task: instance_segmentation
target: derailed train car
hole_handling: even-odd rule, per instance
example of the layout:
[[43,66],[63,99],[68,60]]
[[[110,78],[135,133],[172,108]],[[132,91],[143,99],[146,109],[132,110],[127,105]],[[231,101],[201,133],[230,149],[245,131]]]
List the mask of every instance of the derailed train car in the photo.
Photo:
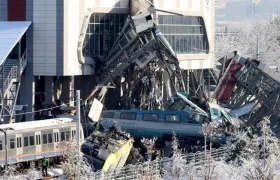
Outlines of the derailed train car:
[[[179,136],[189,137],[190,141],[195,144],[199,139],[199,141],[203,140],[202,123],[216,122],[220,127],[221,131],[225,131],[231,128],[239,128],[243,125],[241,120],[233,116],[225,109],[214,103],[208,103],[207,112],[186,98],[186,96],[181,93],[177,93],[176,100],[171,104],[167,110],[141,110],[137,109],[131,110],[111,110],[103,111],[100,123],[109,127],[116,123],[124,130],[136,138],[149,137],[149,138],[156,137],[160,140],[165,140],[171,137],[174,131]],[[225,142],[225,133],[218,133],[214,140],[217,144],[221,144]]]
[[115,168],[120,168],[124,166],[128,157],[133,146],[133,139],[127,134],[118,130],[119,129],[112,128],[109,134],[106,134],[99,131],[94,131],[90,136],[86,138],[84,143],[82,145],[81,150],[86,158],[87,158],[90,164],[91,164],[95,171],[102,170],[102,172],[106,172],[108,169]]

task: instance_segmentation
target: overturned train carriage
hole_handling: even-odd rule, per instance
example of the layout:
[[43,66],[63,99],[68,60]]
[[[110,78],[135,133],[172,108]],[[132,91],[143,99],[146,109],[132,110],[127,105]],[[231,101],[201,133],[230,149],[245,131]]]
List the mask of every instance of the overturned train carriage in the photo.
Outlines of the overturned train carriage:
[[86,158],[90,161],[89,162],[93,167],[95,171],[100,170],[103,172],[105,172],[112,168],[120,168],[124,166],[130,153],[131,149],[133,145],[133,139],[127,134],[116,129],[109,134],[102,133],[98,131],[94,131],[85,141],[82,145],[81,150]]

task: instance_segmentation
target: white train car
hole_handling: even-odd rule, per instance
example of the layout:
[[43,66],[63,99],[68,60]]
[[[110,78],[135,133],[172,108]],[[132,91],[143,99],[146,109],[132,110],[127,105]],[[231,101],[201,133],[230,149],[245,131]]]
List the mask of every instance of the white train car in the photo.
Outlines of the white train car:
[[[61,155],[61,153],[65,148],[65,143],[60,142],[68,141],[75,137],[76,133],[76,122],[73,118],[69,117],[64,117],[62,118],[58,118],[36,121],[0,125],[0,129],[6,131],[7,135],[7,164],[12,164],[26,162],[40,159],[44,157],[55,157]],[[6,160],[5,136],[3,132],[0,132],[0,166],[5,165]],[[81,128],[80,134],[81,140],[83,142],[84,136],[82,126],[80,124]]]

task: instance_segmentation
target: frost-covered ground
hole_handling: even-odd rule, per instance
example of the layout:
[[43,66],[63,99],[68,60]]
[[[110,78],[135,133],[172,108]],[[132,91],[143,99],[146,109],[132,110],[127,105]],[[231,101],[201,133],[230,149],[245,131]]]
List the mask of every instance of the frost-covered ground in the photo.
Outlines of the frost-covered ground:
[[[0,176],[0,180],[32,180],[41,179],[43,178],[42,173],[43,172],[34,169],[34,170],[31,171],[25,174],[17,175],[8,175],[1,177]],[[63,174],[63,170],[60,168],[55,168],[51,169],[48,169],[48,176],[51,177],[61,177]],[[60,178],[53,178],[58,180]]]
[[[163,176],[163,178],[161,179],[168,180],[174,179],[179,180],[203,180],[207,179],[220,180],[244,180],[253,179],[247,176],[251,173],[246,169],[244,169],[241,165],[240,167],[229,164],[222,162],[216,162],[209,168],[210,170],[211,171],[207,171],[204,167],[189,167],[186,173],[186,175],[177,177],[171,176],[173,177],[167,176]],[[279,161],[277,165],[277,170],[275,171],[275,175],[273,179],[270,180],[279,180],[280,178],[280,165]],[[269,179],[263,178],[263,180],[267,180]],[[205,178],[205,177],[209,177],[210,178]],[[255,180],[259,180],[261,179],[257,179]]]
[[[280,180],[280,141],[274,135],[270,128],[270,123],[268,119],[265,119],[255,127],[257,129],[247,128],[242,131],[233,132],[228,138],[224,149],[228,150],[222,154],[219,162],[214,160],[214,152],[211,148],[211,142],[209,146],[210,150],[204,152],[204,158],[195,160],[196,164],[189,162],[184,158],[182,152],[179,148],[179,142],[174,134],[172,144],[173,153],[172,158],[166,162],[160,160],[153,162],[148,161],[142,164],[132,165],[118,171],[112,170],[104,174],[105,179],[114,179],[120,176],[129,180],[139,180],[148,179],[157,180],[161,179],[168,180],[243,180],[247,179],[252,180]],[[57,180],[72,179],[80,179],[85,180],[100,179],[97,173],[93,172],[91,167],[85,160],[82,153],[75,146],[74,140],[73,143],[69,143],[66,151],[62,153],[64,161],[60,165],[61,169],[50,169],[48,174],[61,175]],[[6,175],[0,178],[7,180],[13,179],[17,180],[38,179],[42,178],[41,172],[32,167],[27,174],[19,176],[20,175],[9,176],[14,172],[13,169],[9,169]],[[213,132],[218,129],[214,122],[207,124],[203,124],[203,131],[205,138],[211,138]]]

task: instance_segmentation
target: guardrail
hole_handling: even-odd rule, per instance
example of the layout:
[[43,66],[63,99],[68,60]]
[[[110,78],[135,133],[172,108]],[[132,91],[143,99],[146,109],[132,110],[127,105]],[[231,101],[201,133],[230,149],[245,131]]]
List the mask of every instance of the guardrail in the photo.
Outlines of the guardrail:
[[21,74],[22,74],[24,70],[27,65],[27,49],[26,49],[22,56],[20,60],[20,66],[19,64],[20,68],[20,72],[19,76],[21,76]]
[[7,91],[10,87],[11,83],[17,79],[18,72],[18,68],[17,66],[13,66],[10,71],[3,85],[2,89],[4,92],[4,98],[6,95]]
[[[108,180],[131,180],[138,179],[141,177],[148,175],[149,177],[153,177],[157,175],[161,166],[166,167],[170,167],[172,162],[173,158],[165,158],[161,160],[150,161],[152,162],[139,163],[134,165],[128,165],[122,168],[116,169],[111,169],[106,172],[99,171],[95,173],[95,178],[97,179]],[[185,160],[187,164],[201,165],[205,162],[206,158],[205,155],[205,151],[201,151],[203,152],[191,153],[182,156]],[[227,152],[227,148],[222,147],[218,149],[212,149],[211,152],[211,158],[217,161],[222,160]],[[208,150],[207,152],[207,156],[208,156],[210,152]]]
[[[10,71],[5,80],[3,86],[2,85],[2,90],[0,92],[2,96],[2,91],[4,91],[4,97],[7,95],[5,94],[9,91],[7,91],[10,87],[12,83],[12,82],[17,81],[17,78],[22,74],[24,70],[27,65],[27,49],[26,49],[19,61],[20,61],[19,65],[20,67],[20,72],[18,68],[18,66],[13,66]],[[5,78],[6,77],[3,77],[1,78]]]

